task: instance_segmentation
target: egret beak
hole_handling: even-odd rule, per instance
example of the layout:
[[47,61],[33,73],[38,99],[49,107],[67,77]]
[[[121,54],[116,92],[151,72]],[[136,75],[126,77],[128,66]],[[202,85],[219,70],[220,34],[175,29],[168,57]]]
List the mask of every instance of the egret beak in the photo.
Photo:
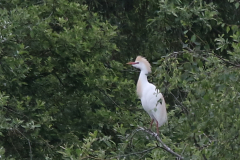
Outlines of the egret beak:
[[129,63],[125,63],[131,65],[138,64],[138,62],[127,62]]

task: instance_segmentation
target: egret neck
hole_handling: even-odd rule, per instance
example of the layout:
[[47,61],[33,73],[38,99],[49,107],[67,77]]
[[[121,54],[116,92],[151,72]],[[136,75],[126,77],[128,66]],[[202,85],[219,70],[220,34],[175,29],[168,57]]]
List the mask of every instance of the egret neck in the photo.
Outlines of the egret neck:
[[142,70],[141,70],[137,84],[137,94],[140,100],[142,96],[143,86],[145,86],[149,83],[148,82],[146,71]]

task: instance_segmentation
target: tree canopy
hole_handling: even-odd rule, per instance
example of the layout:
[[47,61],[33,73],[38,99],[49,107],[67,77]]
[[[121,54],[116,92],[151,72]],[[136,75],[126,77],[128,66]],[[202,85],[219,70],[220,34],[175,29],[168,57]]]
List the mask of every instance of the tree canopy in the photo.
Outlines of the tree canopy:
[[[221,1],[209,0],[123,0],[119,1],[115,0],[46,0],[1,0],[0,5],[0,150],[0,158],[9,160],[20,159],[44,159],[48,160],[63,159],[67,160],[88,159],[154,159],[159,160],[179,158],[186,159],[237,159],[240,155],[239,133],[240,127],[240,14],[240,2],[236,0]],[[164,96],[167,104],[168,123],[160,128],[160,136],[146,129],[150,122],[149,116],[143,109],[135,93],[136,82],[138,78],[139,72],[124,64],[133,59],[138,55],[146,57],[152,65],[153,72],[148,77],[149,81],[155,84]]]

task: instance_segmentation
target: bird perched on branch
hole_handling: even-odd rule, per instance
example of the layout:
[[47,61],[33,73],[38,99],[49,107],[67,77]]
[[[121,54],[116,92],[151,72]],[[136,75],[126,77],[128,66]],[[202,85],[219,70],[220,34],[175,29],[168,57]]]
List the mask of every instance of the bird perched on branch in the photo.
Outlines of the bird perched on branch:
[[156,124],[157,135],[158,133],[159,135],[158,127],[162,126],[167,121],[167,117],[166,104],[163,96],[156,87],[156,86],[148,82],[147,75],[147,74],[151,72],[151,66],[147,60],[143,57],[138,55],[135,61],[136,62],[130,62],[126,63],[129,64],[136,68],[140,69],[141,70],[137,84],[137,94],[139,98],[145,111],[148,113],[152,120],[150,125],[150,129],[152,128],[152,124],[154,120]]

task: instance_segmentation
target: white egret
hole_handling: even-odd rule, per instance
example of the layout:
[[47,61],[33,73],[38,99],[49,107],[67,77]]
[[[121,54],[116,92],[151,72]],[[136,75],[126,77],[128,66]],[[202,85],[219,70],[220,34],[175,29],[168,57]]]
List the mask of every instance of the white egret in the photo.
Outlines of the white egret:
[[148,82],[147,75],[147,74],[151,72],[151,66],[147,60],[143,57],[142,56],[138,56],[135,61],[136,62],[132,62],[126,63],[131,65],[133,65],[132,66],[141,70],[137,84],[137,94],[139,98],[145,111],[148,113],[152,120],[150,125],[150,129],[152,128],[152,124],[154,120],[156,124],[157,135],[158,133],[159,135],[158,127],[162,126],[167,121],[167,117],[166,104],[163,96],[156,87],[156,86]]

